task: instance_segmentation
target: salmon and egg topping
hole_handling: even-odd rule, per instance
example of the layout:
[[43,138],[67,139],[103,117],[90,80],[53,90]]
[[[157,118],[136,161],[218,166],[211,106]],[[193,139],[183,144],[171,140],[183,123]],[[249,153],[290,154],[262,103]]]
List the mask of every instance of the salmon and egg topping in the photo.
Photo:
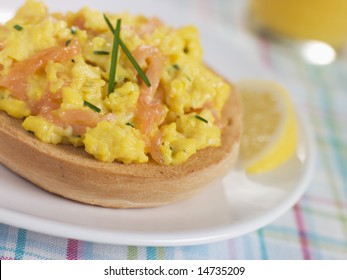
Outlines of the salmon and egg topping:
[[44,142],[54,144],[64,143],[84,147],[86,151],[100,161],[108,162],[117,161],[125,163],[146,163],[151,158],[160,164],[166,165],[183,163],[200,149],[220,146],[222,130],[221,112],[231,90],[229,85],[205,66],[202,60],[202,50],[197,29],[192,26],[173,28],[163,24],[159,19],[140,16],[133,16],[126,13],[114,15],[83,8],[77,12],[49,14],[44,4],[33,0],[27,0],[12,19],[0,26],[0,110],[7,112],[11,116],[24,119],[22,126]]

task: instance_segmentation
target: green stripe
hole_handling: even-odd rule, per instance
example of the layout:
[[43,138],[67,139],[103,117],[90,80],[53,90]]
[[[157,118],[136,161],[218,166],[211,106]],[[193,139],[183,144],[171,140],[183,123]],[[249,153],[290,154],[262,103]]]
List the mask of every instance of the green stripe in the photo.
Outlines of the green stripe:
[[128,246],[128,252],[127,256],[128,260],[137,260],[138,258],[138,250],[136,246]]
[[156,259],[159,260],[164,260],[166,258],[165,249],[164,247],[157,247],[156,250]]

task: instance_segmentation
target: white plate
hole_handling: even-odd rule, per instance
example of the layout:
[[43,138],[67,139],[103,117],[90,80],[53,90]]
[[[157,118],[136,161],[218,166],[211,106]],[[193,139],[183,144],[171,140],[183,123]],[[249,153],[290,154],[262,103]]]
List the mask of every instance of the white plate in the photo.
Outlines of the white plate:
[[[255,230],[271,222],[293,206],[305,191],[313,174],[315,158],[315,145],[308,120],[298,113],[300,141],[296,156],[275,171],[259,176],[248,177],[240,170],[231,171],[228,175],[192,199],[172,205],[153,209],[134,209],[128,210],[108,209],[80,204],[48,193],[16,175],[0,165],[0,222],[55,236],[105,243],[131,245],[162,246],[191,245],[211,242],[239,236]],[[202,34],[206,57],[206,61],[226,77],[233,80],[242,78],[271,76],[268,72],[255,62],[241,45],[239,40],[225,39],[214,32],[204,30]],[[172,19],[172,8],[166,8],[168,19]],[[17,7],[18,1],[14,1],[14,5],[8,4],[8,9]],[[66,7],[65,1],[59,1],[59,7]],[[58,4],[48,1],[53,10]],[[95,3],[95,1],[83,1],[84,4]],[[99,0],[101,7],[104,2]],[[161,9],[161,16],[165,13]],[[130,3],[138,2],[134,0]]]

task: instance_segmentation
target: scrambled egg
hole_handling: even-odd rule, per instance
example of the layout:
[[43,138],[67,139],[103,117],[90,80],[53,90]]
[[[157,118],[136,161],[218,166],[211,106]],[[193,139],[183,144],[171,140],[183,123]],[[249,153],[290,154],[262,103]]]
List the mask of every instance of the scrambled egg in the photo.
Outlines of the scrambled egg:
[[182,163],[199,150],[209,147],[217,147],[221,145],[221,111],[229,95],[230,86],[203,65],[202,58],[202,51],[198,32],[195,27],[189,26],[176,29],[165,25],[158,19],[126,14],[106,15],[114,26],[118,19],[122,20],[120,37],[151,83],[150,87],[145,85],[123,49],[119,47],[119,56],[116,64],[115,85],[111,92],[108,91],[112,58],[114,36],[106,22],[103,13],[84,8],[75,13],[59,14],[49,14],[43,3],[32,0],[28,0],[6,24],[0,24],[0,110],[7,112],[11,116],[24,119],[22,126],[44,142],[55,144],[63,143],[78,146],[84,146],[86,151],[99,160],[106,162],[118,161],[125,163],[145,163],[151,158],[161,164],[169,165]]

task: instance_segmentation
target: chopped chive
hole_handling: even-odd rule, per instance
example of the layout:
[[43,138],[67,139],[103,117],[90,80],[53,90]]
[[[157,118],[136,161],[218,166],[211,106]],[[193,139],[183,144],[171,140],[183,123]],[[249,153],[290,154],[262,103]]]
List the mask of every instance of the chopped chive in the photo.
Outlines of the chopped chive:
[[78,30],[74,27],[71,27],[70,31],[71,29],[71,34],[76,35],[77,31]]
[[65,46],[68,47],[70,45],[71,41],[72,40],[68,40],[65,42]]
[[207,120],[202,117],[198,115],[195,115],[195,118],[203,122],[208,123],[208,120]]
[[170,150],[173,151],[173,150],[172,146],[169,146]]
[[130,122],[127,122],[126,125],[129,126],[133,127],[134,129],[134,125]]
[[99,55],[109,55],[109,52],[108,51],[96,50],[92,52],[94,53],[92,54]]
[[109,28],[114,35],[115,31],[109,19],[106,15],[107,14],[103,14],[105,20]]
[[23,30],[23,27],[20,25],[17,24],[13,26],[17,31],[19,31]]
[[[131,53],[128,49],[123,41],[119,37],[119,43],[123,50],[126,55],[135,68],[138,73],[146,85],[147,87],[151,87],[151,84],[149,80],[141,68],[138,64],[134,57],[133,57]],[[110,21],[106,15],[104,13],[104,17],[107,24],[109,28],[114,35],[115,31]]]
[[171,66],[176,70],[180,70],[180,68],[178,64],[175,64]]
[[102,112],[101,111],[101,109],[96,106],[92,104],[87,101],[84,100],[84,106],[86,106],[98,113]]
[[[116,28],[113,34],[114,34],[113,46],[112,51],[111,63],[110,68],[109,79],[108,90],[108,94],[110,94],[114,91],[115,83],[115,78],[117,66],[118,57],[120,40],[120,39],[121,19],[118,19],[117,22]],[[105,16],[104,14],[105,18],[108,18]]]

